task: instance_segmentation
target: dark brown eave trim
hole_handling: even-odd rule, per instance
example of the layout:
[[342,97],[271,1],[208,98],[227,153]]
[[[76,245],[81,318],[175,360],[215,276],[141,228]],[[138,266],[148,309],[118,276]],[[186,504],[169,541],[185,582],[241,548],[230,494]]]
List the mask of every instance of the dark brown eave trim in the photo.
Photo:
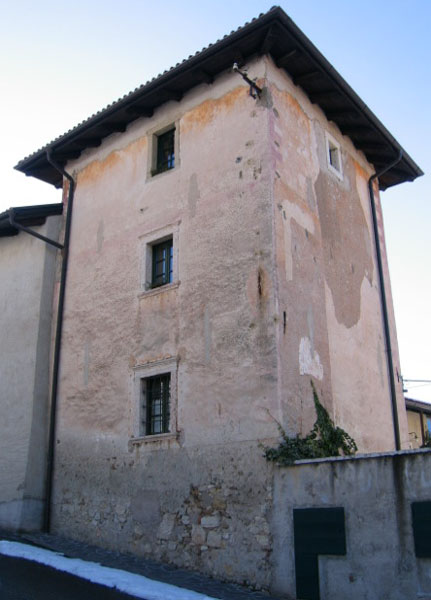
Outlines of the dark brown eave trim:
[[170,99],[179,101],[186,92],[202,83],[210,84],[218,74],[230,68],[235,61],[240,64],[256,54],[270,54],[276,64],[285,70],[292,78],[341,130],[361,150],[376,170],[388,162],[388,158],[403,150],[403,159],[397,169],[387,173],[379,180],[380,190],[423,175],[422,171],[366,105],[305,35],[279,7],[275,8],[195,55],[111,105],[40,150],[18,163],[15,168],[27,175],[34,176],[58,187],[62,186],[62,180],[46,159],[46,147],[50,147],[56,160],[62,165],[79,156],[84,149],[98,146],[104,138],[115,132],[124,131],[129,123],[143,116],[150,118],[156,108]]
[[15,221],[19,224],[25,227],[29,227],[43,225],[46,221],[46,217],[61,215],[63,210],[63,203],[54,203],[56,204],[38,205],[19,207],[12,207],[4,212],[0,213],[0,237],[5,237],[18,235],[19,229],[10,223],[10,211],[13,211]]
[[406,410],[409,410],[413,412],[421,413],[429,415],[431,415],[431,404],[424,402],[407,398],[405,398]]

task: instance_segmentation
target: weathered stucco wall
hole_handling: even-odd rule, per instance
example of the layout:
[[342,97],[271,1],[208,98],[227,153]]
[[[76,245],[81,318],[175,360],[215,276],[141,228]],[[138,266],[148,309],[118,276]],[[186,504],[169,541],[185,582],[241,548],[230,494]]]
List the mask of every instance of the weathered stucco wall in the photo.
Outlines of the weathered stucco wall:
[[[228,75],[212,85],[195,89],[179,104],[171,102],[156,112],[151,120],[139,120],[122,135],[112,136],[96,151],[69,167],[77,179],[73,218],[62,351],[55,494],[54,527],[64,533],[182,564],[240,581],[249,580],[259,564],[256,585],[268,585],[268,472],[257,440],[277,436],[277,428],[270,414],[277,406],[277,353],[275,333],[272,196],[268,157],[267,108],[255,103],[239,78]],[[171,391],[172,435],[143,439],[139,434],[139,387],[135,380],[156,368],[172,370]],[[174,241],[174,282],[165,288],[145,290],[147,244],[171,234]],[[179,139],[178,167],[154,177],[147,175],[152,132],[175,122]]]
[[296,598],[293,510],[297,508],[344,508],[346,551],[344,556],[319,555],[320,587],[320,600],[373,599],[401,600],[418,598],[431,599],[431,558],[417,558],[415,550],[412,515],[412,502],[431,501],[431,454],[428,450],[404,453],[358,457],[353,459],[325,459],[306,464],[299,464],[287,469],[275,469],[274,476],[273,520],[272,524],[274,573],[271,591]]
[[[270,65],[268,73],[272,108],[269,112],[270,140],[274,174],[274,186],[277,280],[279,315],[278,323],[282,418],[283,425],[291,433],[307,433],[315,420],[310,378],[314,379],[323,402],[334,420],[351,434],[362,451],[383,451],[394,447],[393,427],[375,251],[372,230],[370,203],[367,183],[373,169],[351,143],[291,81],[280,69]],[[340,144],[342,174],[337,174],[328,166],[327,134]],[[410,447],[400,383],[398,387],[401,436],[404,447]],[[395,335],[393,339],[394,365],[400,369]],[[389,311],[393,322],[391,297],[388,293]],[[381,238],[384,245],[383,227],[380,227]],[[387,272],[386,254],[383,253],[384,264]]]
[[418,412],[411,410],[407,410],[408,428],[410,440],[412,448],[419,448],[422,446],[429,434],[428,424],[427,421],[428,415]]
[[[229,73],[188,93],[180,103],[166,103],[149,119],[140,119],[66,167],[78,179],[74,205],[61,363],[54,499],[54,529],[68,535],[206,571],[216,576],[268,588],[271,582],[271,467],[263,460],[259,442],[278,439],[277,419],[291,431],[305,433],[314,421],[309,380],[313,376],[332,415],[368,449],[392,448],[390,409],[381,336],[380,316],[365,191],[367,165],[349,147],[342,186],[328,178],[324,165],[324,116],[265,58],[250,64],[248,72],[266,87],[262,98],[254,102],[239,76]],[[140,378],[166,372],[171,374],[171,433],[145,437],[140,430]],[[174,282],[159,289],[148,289],[147,276],[151,243],[173,237]],[[176,123],[176,169],[151,177],[152,134]],[[380,426],[368,431],[370,409]],[[336,278],[339,267],[344,285]],[[347,350],[356,360],[347,361]]]
[[[2,283],[0,290],[1,323],[0,332],[1,359],[0,364],[0,403],[2,416],[0,430],[0,526],[13,529],[36,530],[41,527],[44,492],[49,386],[49,356],[56,249],[25,233],[0,239],[0,268]],[[58,239],[60,217],[50,217],[44,225],[33,228],[42,234],[54,239]]]

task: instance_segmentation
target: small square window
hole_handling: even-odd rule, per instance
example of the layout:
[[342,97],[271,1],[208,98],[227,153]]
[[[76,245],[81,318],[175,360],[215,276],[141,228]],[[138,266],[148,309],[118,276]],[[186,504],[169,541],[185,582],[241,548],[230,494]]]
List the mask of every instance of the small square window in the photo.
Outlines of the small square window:
[[155,170],[154,174],[160,173],[166,171],[175,167],[175,128],[174,128],[156,136],[156,145],[157,145]]
[[342,178],[342,170],[341,149],[339,144],[328,134],[326,136],[327,158],[327,162],[329,170],[336,174],[338,178]]
[[173,282],[173,240],[171,238],[162,242],[152,246],[152,275],[151,282],[153,288],[168,284]]
[[179,146],[180,138],[180,120],[173,122],[159,122],[158,126],[148,131],[148,144],[147,177],[148,180],[160,174],[176,170],[180,164],[180,150]]
[[339,152],[339,148],[330,143],[329,144],[329,161],[330,165],[334,167],[337,171],[340,171],[340,163]]
[[168,373],[142,379],[142,414],[144,418],[142,422],[142,433],[145,435],[156,435],[165,433],[169,433],[170,407],[170,373]]

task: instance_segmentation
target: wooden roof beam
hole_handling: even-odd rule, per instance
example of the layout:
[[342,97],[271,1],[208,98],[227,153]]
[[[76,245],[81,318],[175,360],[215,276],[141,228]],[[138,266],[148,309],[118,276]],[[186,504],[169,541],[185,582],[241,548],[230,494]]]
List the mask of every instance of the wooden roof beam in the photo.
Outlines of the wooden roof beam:
[[[307,92],[308,95],[312,103],[317,104],[323,104],[326,102],[331,102],[335,99],[340,99],[340,92],[334,88],[329,90],[317,91],[312,92],[312,91]],[[321,108],[325,111],[324,107]]]
[[299,50],[295,48],[275,60],[277,67],[282,68],[287,66],[287,65],[291,60],[293,58],[299,55]]
[[127,128],[127,123],[116,122],[114,123],[107,123],[106,128],[111,131],[114,132],[125,132]]
[[304,82],[313,78],[321,74],[321,72],[317,69],[306,72],[293,76],[292,77],[293,80],[296,85],[300,85]]
[[151,108],[143,106],[135,105],[131,105],[126,109],[126,113],[127,113],[134,116],[145,117],[149,118],[153,116],[154,111],[153,108]]
[[58,162],[63,163],[69,160],[79,158],[82,152],[81,150],[70,150],[62,152],[61,150],[55,152],[55,158]]
[[243,54],[241,50],[238,46],[235,46],[232,50],[231,56],[232,56],[231,60],[233,64],[235,62],[241,67],[245,65],[245,59]]
[[355,123],[349,124],[340,124],[339,127],[343,134],[347,135],[364,134],[369,134],[373,132],[369,125],[365,124]]
[[268,30],[258,52],[261,55],[267,54],[270,52],[276,41],[278,36],[277,25],[272,25]]
[[336,109],[332,109],[330,110],[326,110],[325,113],[328,120],[347,119],[357,118],[359,117],[359,113],[358,112],[354,110]]
[[211,84],[213,83],[214,79],[214,77],[210,74],[202,69],[198,69],[193,72],[193,76],[202,83]]
[[167,100],[172,100],[178,102],[180,102],[183,97],[183,93],[184,92],[171,89],[166,89],[162,91]]
[[98,147],[100,146],[102,142],[101,138],[97,137],[93,138],[80,138],[76,143],[84,148],[91,148]]

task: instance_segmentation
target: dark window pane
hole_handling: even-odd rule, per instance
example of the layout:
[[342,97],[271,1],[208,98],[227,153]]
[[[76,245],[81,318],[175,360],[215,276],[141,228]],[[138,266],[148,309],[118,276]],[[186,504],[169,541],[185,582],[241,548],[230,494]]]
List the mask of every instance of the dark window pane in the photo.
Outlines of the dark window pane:
[[157,137],[157,160],[156,171],[157,173],[165,171],[174,168],[175,164],[174,144],[175,140],[175,129],[171,130],[158,136]]
[[164,285],[173,281],[173,248],[172,239],[153,246],[153,261],[152,284],[153,287]]

